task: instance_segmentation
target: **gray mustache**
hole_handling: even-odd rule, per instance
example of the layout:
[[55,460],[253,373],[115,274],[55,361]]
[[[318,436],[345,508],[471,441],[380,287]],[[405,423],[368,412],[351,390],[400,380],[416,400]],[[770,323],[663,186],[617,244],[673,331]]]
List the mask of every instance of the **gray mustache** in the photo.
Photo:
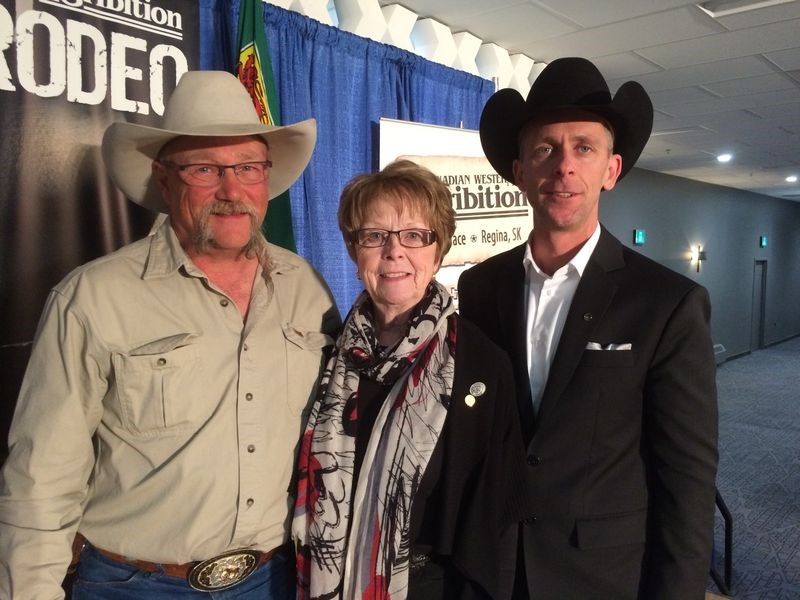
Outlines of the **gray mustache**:
[[255,210],[249,205],[245,203],[237,201],[231,202],[216,201],[206,207],[207,214],[231,215],[236,214],[246,214],[252,217],[256,216]]

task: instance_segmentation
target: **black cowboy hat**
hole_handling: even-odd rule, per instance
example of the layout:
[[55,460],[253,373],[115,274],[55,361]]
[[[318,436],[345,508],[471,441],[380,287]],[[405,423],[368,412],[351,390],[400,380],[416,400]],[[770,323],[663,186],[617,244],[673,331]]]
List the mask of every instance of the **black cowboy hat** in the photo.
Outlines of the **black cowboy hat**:
[[585,58],[569,57],[556,59],[547,66],[535,80],[525,101],[519,92],[511,88],[498,91],[489,98],[481,115],[479,131],[484,153],[495,170],[508,181],[514,183],[512,164],[519,157],[518,138],[522,127],[531,120],[559,110],[580,109],[597,114],[610,124],[614,132],[614,152],[622,156],[622,169],[618,179],[622,178],[634,165],[649,139],[653,121],[653,105],[642,85],[632,81],[624,83],[612,99],[607,83],[596,66]]

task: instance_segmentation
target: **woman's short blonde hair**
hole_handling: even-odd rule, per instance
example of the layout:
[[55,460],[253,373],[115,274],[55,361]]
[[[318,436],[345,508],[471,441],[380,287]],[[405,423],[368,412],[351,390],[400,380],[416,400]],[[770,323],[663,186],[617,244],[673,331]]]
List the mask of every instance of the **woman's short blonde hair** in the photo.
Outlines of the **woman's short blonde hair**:
[[439,265],[450,248],[455,227],[455,212],[452,206],[449,188],[430,170],[409,160],[396,160],[377,173],[357,175],[346,185],[341,195],[338,213],[338,223],[350,256],[355,262],[357,249],[356,233],[363,225],[369,214],[379,202],[389,202],[399,211],[407,211],[419,215],[435,233],[438,244],[437,261]]

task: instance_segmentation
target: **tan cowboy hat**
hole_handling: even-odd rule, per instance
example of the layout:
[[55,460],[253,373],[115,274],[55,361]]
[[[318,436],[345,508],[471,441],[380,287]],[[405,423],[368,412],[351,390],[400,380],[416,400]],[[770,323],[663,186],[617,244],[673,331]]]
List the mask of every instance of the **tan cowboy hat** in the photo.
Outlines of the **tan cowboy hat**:
[[595,65],[585,58],[567,57],[554,60],[537,76],[525,100],[515,89],[503,89],[492,95],[486,103],[480,119],[479,132],[484,153],[497,172],[507,180],[514,183],[513,162],[519,155],[518,141],[521,130],[531,120],[567,109],[579,109],[594,113],[608,121],[614,131],[614,152],[622,156],[622,169],[618,179],[622,179],[635,164],[650,137],[653,121],[653,105],[647,93],[639,83],[632,81],[622,84],[613,97],[604,78]]
[[250,95],[235,75],[222,71],[189,71],[182,76],[166,106],[161,128],[151,127],[121,122],[111,124],[106,130],[102,144],[103,158],[113,180],[129,199],[151,210],[167,213],[167,208],[156,185],[151,179],[151,165],[162,147],[169,141],[180,136],[235,136],[260,135],[268,145],[273,166],[270,172],[269,185],[270,200],[285,191],[300,177],[309,162],[316,140],[316,123],[313,118],[287,126],[264,125],[260,122]]

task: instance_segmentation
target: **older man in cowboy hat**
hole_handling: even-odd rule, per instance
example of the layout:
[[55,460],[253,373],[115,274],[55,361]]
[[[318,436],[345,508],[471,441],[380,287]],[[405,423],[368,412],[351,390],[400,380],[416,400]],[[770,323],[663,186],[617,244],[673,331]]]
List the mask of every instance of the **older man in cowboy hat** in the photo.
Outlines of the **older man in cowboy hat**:
[[103,139],[103,155],[113,179],[131,200],[169,216],[150,236],[76,269],[52,290],[42,317],[10,432],[10,455],[3,469],[0,493],[0,598],[43,600],[62,597],[61,584],[70,561],[73,538],[83,541],[73,598],[193,598],[224,589],[226,598],[288,598],[294,595],[292,553],[287,547],[290,475],[304,415],[317,383],[325,348],[340,321],[328,287],[306,261],[266,242],[259,230],[269,199],[286,190],[304,171],[316,140],[313,119],[285,127],[262,126],[247,92],[234,76],[221,72],[188,72],[182,77],[166,108],[162,129],[115,122]]
[[709,328],[709,299],[705,288],[627,248],[598,223],[600,192],[612,189],[635,163],[650,135],[653,111],[645,90],[635,82],[624,83],[612,98],[603,76],[589,60],[563,57],[549,64],[535,81],[526,100],[514,90],[501,90],[489,99],[481,117],[480,134],[484,151],[497,172],[524,191],[533,210],[533,228],[526,243],[467,270],[459,280],[460,310],[511,355],[515,370],[520,414],[528,451],[529,516],[522,524],[515,597],[552,600],[703,599],[710,566],[717,457],[717,419],[714,360]]

